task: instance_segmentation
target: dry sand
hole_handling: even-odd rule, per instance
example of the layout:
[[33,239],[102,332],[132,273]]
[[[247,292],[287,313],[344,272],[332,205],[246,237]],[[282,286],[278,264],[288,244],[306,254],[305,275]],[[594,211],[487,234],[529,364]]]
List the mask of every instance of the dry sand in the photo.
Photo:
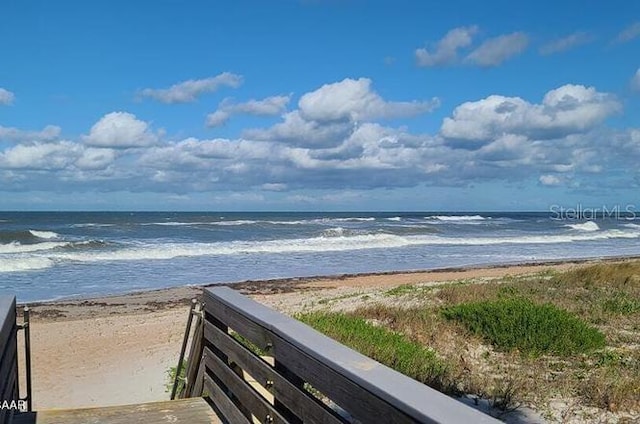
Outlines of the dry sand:
[[[103,298],[32,304],[32,360],[34,408],[41,409],[112,405],[169,399],[165,389],[167,369],[176,363],[186,322],[190,300],[201,292],[202,287],[182,287]],[[291,279],[235,283],[233,287],[263,303],[287,313],[294,312],[315,299],[332,298],[351,293],[363,293],[405,284],[433,284],[462,279],[486,279],[539,272],[549,268],[564,269],[590,263],[586,261],[440,270],[436,271],[394,273]]]

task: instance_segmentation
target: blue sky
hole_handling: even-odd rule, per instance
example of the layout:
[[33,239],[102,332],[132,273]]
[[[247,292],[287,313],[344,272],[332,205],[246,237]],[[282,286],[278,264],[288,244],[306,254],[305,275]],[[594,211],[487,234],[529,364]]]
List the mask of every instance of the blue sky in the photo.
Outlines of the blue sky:
[[599,2],[569,1],[560,2],[454,1],[443,2],[338,0],[93,2],[9,0],[0,5],[0,210],[547,210],[553,205],[623,205],[640,203],[640,3],[627,1]]

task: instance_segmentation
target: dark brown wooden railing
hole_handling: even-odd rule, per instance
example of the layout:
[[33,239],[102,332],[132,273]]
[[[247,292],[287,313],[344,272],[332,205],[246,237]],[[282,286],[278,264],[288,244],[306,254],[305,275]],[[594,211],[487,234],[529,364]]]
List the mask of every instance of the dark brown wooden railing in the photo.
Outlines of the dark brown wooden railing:
[[[60,423],[77,424],[89,422],[108,424],[127,422],[166,422],[190,424],[231,423],[318,423],[329,424],[352,423],[496,423],[495,419],[471,408],[342,345],[302,323],[264,306],[226,287],[217,287],[204,290],[203,303],[189,312],[199,317],[195,325],[186,374],[186,384],[179,397],[188,399],[115,407],[41,411],[20,413],[11,408],[0,408],[0,424],[41,424]],[[28,318],[24,325],[16,324],[16,306],[14,297],[0,297],[0,401],[27,402],[19,398],[16,332],[20,328],[28,328]]]
[[0,423],[3,424],[10,422],[14,413],[18,412],[10,405],[18,401],[18,380],[17,357],[17,339],[16,304],[15,297],[4,296],[0,296]]
[[[231,423],[250,423],[255,419],[262,423],[353,423],[492,423],[496,420],[344,346],[300,322],[268,308],[226,287],[216,287],[204,290],[203,320],[196,327],[196,337],[191,349],[186,389],[188,395],[205,395],[218,414]],[[197,334],[200,330],[202,335],[201,343]]]

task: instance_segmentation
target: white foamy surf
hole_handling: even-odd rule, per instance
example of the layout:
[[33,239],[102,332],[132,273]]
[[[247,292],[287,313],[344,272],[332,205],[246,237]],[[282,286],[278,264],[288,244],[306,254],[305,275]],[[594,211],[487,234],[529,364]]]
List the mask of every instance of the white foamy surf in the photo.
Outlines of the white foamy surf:
[[612,239],[631,239],[640,237],[640,231],[609,230],[605,231],[558,235],[537,235],[502,237],[446,237],[435,235],[415,235],[403,236],[383,233],[352,235],[344,235],[345,230],[341,228],[334,228],[322,236],[308,238],[259,241],[245,241],[202,243],[179,243],[141,244],[114,250],[79,252],[51,252],[45,256],[61,261],[74,261],[83,262],[106,261],[162,260],[180,257],[217,256],[252,254],[318,253],[378,249],[400,248],[410,246],[474,246],[512,244],[517,245],[529,244],[533,245],[566,243]]
[[52,239],[57,238],[60,236],[56,233],[51,231],[47,231],[29,230],[30,233],[35,237],[42,239]]
[[600,228],[597,223],[596,223],[592,221],[587,221],[587,222],[575,224],[567,224],[566,227],[574,229],[574,230],[591,232],[600,230]]
[[52,260],[45,257],[19,257],[15,258],[0,258],[0,273],[8,273],[26,271],[39,270],[52,267],[55,264]]
[[16,242],[5,244],[0,244],[0,254],[10,254],[23,253],[43,251],[54,249],[60,247],[68,246],[71,243],[65,242],[45,242],[34,244],[23,244]]
[[480,215],[435,215],[431,216],[428,216],[424,219],[430,220],[441,221],[453,223],[458,222],[479,221],[483,221],[488,219]]

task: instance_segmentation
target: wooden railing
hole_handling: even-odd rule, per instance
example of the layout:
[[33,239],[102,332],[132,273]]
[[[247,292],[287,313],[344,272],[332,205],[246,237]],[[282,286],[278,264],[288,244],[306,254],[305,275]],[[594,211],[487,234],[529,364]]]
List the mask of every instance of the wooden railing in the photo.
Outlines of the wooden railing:
[[231,423],[250,423],[257,419],[260,423],[417,423],[492,423],[496,420],[344,346],[300,322],[268,308],[226,287],[217,287],[204,290],[202,321],[196,327],[196,336],[192,345],[187,376],[186,395],[207,397],[217,413]]
[[[0,297],[0,403],[0,424],[10,424],[14,417],[22,423],[52,422],[83,423],[90,417],[102,417],[103,423],[148,422],[155,419],[154,411],[170,415],[172,422],[183,423],[227,422],[232,424],[251,423],[447,423],[495,423],[495,419],[442,394],[338,343],[302,323],[266,307],[226,287],[217,287],[204,290],[202,308],[192,309],[189,313],[200,317],[195,326],[187,369],[187,383],[180,397],[204,396],[208,403],[201,399],[164,403],[134,405],[130,408],[101,408],[16,414],[16,409],[4,406],[4,402],[28,402],[29,398],[19,400],[16,332],[20,328],[28,329],[28,311],[23,325],[16,324],[16,304],[14,297]],[[26,360],[28,364],[30,354],[26,348]]]
[[14,413],[18,412],[12,407],[18,399],[18,381],[17,358],[17,341],[16,304],[15,297],[4,296],[0,296],[0,423],[3,424],[10,422]]

